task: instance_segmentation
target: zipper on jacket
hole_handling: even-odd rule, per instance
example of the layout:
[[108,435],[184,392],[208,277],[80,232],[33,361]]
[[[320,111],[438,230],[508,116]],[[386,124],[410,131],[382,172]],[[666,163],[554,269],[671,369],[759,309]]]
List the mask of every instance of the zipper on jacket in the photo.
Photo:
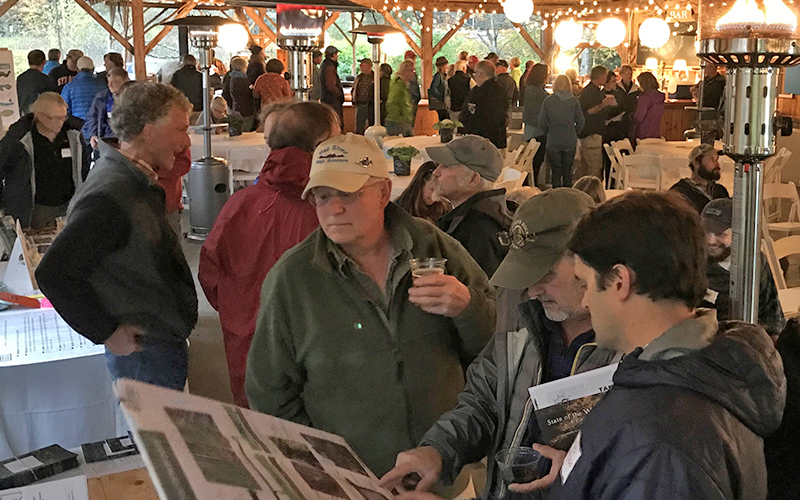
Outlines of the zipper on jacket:
[[578,366],[578,363],[580,359],[582,350],[588,346],[592,346],[596,348],[599,345],[595,342],[590,342],[581,346],[577,352],[572,365],[570,373],[570,376],[574,375]]

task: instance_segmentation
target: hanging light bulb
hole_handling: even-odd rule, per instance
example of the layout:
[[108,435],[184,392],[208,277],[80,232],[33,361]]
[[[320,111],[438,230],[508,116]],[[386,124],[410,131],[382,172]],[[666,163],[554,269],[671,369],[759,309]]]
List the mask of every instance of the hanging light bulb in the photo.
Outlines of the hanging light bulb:
[[607,18],[599,23],[597,27],[596,34],[597,40],[603,45],[611,48],[616,47],[624,41],[626,34],[626,28],[624,23],[620,20],[616,18]]
[[226,24],[219,27],[218,34],[218,40],[219,46],[223,48],[229,53],[235,54],[237,52],[244,49],[249,38],[247,31],[242,24]]
[[527,22],[533,13],[534,4],[532,0],[506,0],[503,4],[503,10],[506,16],[511,22],[518,23],[523,23]]
[[666,44],[670,37],[670,29],[668,25],[663,19],[657,18],[648,18],[639,26],[639,36],[642,43],[646,46],[652,48],[659,48]]
[[561,21],[555,30],[554,35],[556,41],[562,50],[573,48],[581,42],[583,31],[582,26],[571,20]]

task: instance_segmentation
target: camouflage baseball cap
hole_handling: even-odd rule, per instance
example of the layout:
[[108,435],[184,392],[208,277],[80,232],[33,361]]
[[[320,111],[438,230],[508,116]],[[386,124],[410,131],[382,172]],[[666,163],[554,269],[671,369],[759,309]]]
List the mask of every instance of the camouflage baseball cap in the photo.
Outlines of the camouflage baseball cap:
[[510,289],[525,289],[536,283],[546,275],[566,252],[568,244],[581,217],[594,206],[594,202],[590,196],[583,192],[572,188],[556,188],[544,192],[529,199],[519,207],[508,231],[499,233],[500,243],[509,247],[508,253],[490,280],[493,285]]

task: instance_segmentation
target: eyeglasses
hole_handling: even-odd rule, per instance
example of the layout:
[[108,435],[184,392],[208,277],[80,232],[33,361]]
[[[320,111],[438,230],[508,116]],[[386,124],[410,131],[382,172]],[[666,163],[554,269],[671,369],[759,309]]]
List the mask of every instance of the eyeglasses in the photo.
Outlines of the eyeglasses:
[[326,205],[334,198],[338,198],[343,205],[349,205],[357,201],[364,193],[367,188],[381,184],[383,182],[377,182],[365,185],[357,191],[353,192],[345,192],[330,188],[321,187],[312,189],[308,197],[309,202],[316,207],[322,207]]
[[39,116],[45,118],[49,120],[66,121],[68,117],[69,116],[65,114],[63,115],[50,115],[46,113],[39,113]]

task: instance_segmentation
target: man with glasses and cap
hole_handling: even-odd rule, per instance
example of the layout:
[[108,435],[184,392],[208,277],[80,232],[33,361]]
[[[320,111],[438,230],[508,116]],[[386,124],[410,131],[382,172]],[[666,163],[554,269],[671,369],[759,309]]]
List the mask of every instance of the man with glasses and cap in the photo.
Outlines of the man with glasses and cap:
[[[262,288],[260,310],[248,358],[245,388],[251,409],[344,436],[375,474],[383,474],[391,468],[398,452],[415,446],[440,415],[454,407],[464,384],[464,369],[481,351],[490,338],[495,318],[494,293],[485,275],[462,246],[429,223],[411,216],[391,202],[391,184],[384,155],[374,142],[359,135],[349,134],[326,140],[316,148],[303,197],[314,205],[321,227],[281,257],[267,275]],[[410,259],[446,258],[445,273],[412,278]]]
[[709,144],[702,144],[692,150],[689,156],[689,165],[692,171],[692,177],[682,179],[672,186],[670,190],[677,192],[684,196],[700,213],[708,202],[715,199],[724,198],[731,198],[726,188],[717,182],[721,177],[721,170],[719,162],[719,152]]
[[[398,486],[406,476],[415,473],[421,477],[415,492],[425,492],[438,481],[450,483],[464,466],[488,456],[486,488],[481,498],[503,498],[507,493],[493,458],[498,451],[514,446],[531,446],[554,461],[550,475],[524,486],[529,490],[540,490],[552,483],[559,469],[563,454],[541,444],[541,435],[528,393],[530,387],[609,364],[620,357],[617,353],[596,348],[589,310],[582,304],[584,288],[575,276],[574,257],[567,252],[567,245],[581,216],[595,205],[587,194],[571,188],[557,188],[535,196],[520,206],[508,231],[500,236],[509,247],[508,254],[490,281],[497,287],[518,290],[525,289],[530,300],[520,305],[524,326],[514,331],[498,332],[468,370],[466,386],[455,408],[442,416],[425,435],[419,447],[402,453],[397,458],[396,467],[380,480],[389,489]],[[527,498],[539,498],[535,492]]]

